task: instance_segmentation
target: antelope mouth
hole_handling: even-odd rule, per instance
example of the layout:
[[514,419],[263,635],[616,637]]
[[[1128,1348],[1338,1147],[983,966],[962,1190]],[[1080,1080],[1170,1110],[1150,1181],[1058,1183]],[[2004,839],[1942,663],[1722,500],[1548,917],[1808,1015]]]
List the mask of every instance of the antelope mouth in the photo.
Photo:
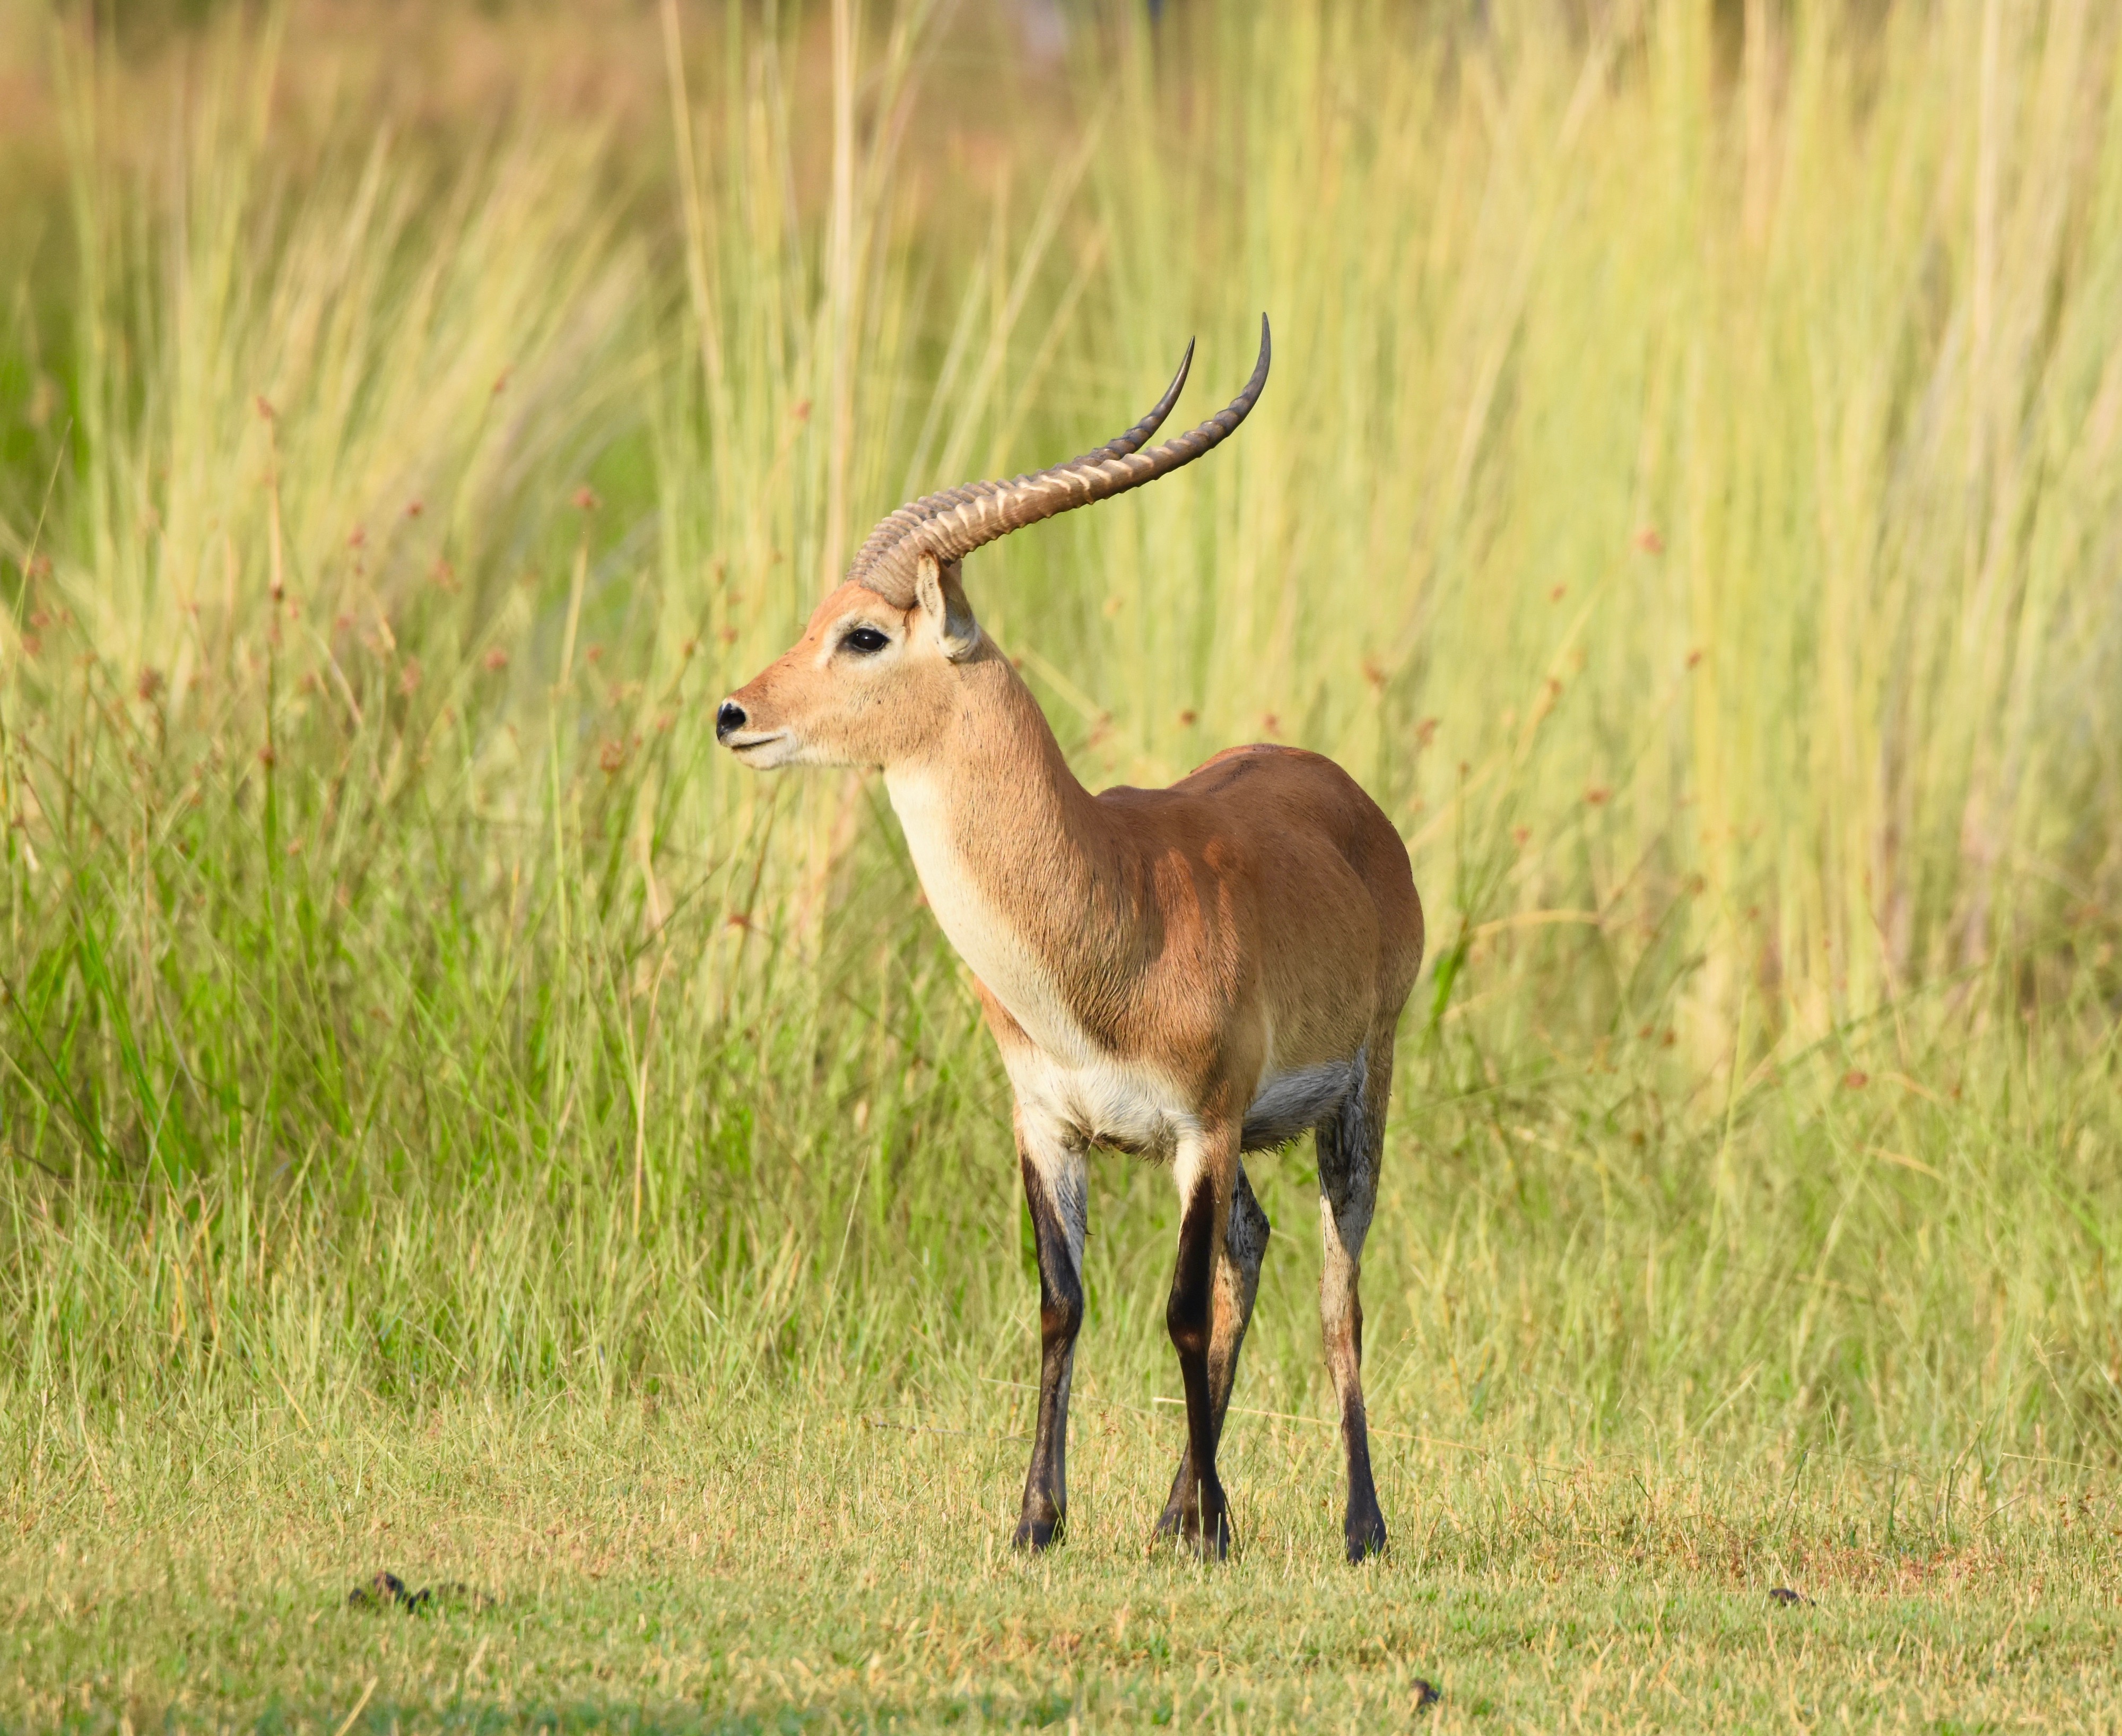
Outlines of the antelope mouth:
[[800,743],[786,730],[735,733],[724,739],[723,745],[729,748],[741,763],[751,769],[761,770],[773,770],[797,760],[801,753]]

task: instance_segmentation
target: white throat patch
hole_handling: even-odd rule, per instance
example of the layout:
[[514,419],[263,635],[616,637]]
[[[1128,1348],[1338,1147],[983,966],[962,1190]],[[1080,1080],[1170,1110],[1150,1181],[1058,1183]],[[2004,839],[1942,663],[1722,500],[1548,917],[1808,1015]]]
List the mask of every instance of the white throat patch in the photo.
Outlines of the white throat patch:
[[1095,1059],[1095,1048],[1062,999],[1050,971],[1026,948],[1009,920],[976,882],[957,841],[955,815],[938,777],[918,772],[887,770],[886,787],[931,909],[955,949],[1032,1040],[1056,1060],[1079,1066]]

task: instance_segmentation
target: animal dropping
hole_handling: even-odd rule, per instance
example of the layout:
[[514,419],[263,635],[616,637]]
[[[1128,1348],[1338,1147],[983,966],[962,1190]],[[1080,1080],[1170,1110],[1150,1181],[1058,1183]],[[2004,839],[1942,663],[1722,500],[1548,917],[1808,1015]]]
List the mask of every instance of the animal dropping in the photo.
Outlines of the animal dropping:
[[346,1600],[349,1608],[368,1611],[397,1608],[412,1614],[425,1613],[447,1606],[461,1607],[480,1613],[494,1607],[497,1600],[491,1595],[456,1581],[442,1582],[414,1592],[395,1574],[385,1570],[352,1589]]
[[1148,414],[1105,446],[1037,474],[950,489],[905,505],[878,523],[793,647],[717,709],[716,737],[746,765],[880,767],[930,909],[971,972],[1013,1088],[1015,1142],[1035,1237],[1040,1285],[1041,1361],[1037,1424],[1015,1542],[1042,1551],[1064,1534],[1068,1402],[1082,1301],[1087,1149],[1096,1144],[1168,1163],[1182,1204],[1166,1321],[1185,1393],[1186,1442],[1157,1530],[1209,1556],[1227,1555],[1232,1532],[1216,1453],[1270,1231],[1241,1158],[1316,1133],[1325,1256],[1320,1300],[1325,1356],[1338,1394],[1347,1479],[1344,1542],[1351,1561],[1381,1551],[1387,1539],[1373,1484],[1361,1384],[1360,1261],[1376,1199],[1397,1022],[1423,958],[1423,919],[1405,845],[1385,815],[1348,774],[1324,756],[1271,743],[1226,749],[1169,788],[1087,790],[1073,774],[1036,700],[975,616],[961,582],[964,557],[1008,532],[1151,482],[1209,452],[1241,424],[1266,384],[1272,348],[1264,318],[1256,367],[1237,398],[1193,431],[1145,450],[1180,396],[1194,350]]

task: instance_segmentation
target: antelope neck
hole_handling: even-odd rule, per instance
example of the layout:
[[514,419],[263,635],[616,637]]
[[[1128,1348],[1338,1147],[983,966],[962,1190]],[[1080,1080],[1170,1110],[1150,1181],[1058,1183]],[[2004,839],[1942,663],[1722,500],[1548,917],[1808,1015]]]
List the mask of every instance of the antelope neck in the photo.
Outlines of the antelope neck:
[[1119,874],[1105,817],[1069,769],[1037,703],[998,655],[967,667],[965,701],[931,751],[887,769],[886,780],[928,902],[954,948],[1035,1041],[1063,1055],[1082,1041],[1069,984],[1115,934]]

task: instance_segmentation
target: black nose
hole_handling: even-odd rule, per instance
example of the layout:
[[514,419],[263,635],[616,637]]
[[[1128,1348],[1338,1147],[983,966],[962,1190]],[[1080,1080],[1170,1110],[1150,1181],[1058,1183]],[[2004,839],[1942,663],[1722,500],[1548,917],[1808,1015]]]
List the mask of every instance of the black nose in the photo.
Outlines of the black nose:
[[724,740],[732,732],[743,728],[747,721],[747,713],[732,700],[724,700],[718,709],[716,718],[716,735],[718,742]]

